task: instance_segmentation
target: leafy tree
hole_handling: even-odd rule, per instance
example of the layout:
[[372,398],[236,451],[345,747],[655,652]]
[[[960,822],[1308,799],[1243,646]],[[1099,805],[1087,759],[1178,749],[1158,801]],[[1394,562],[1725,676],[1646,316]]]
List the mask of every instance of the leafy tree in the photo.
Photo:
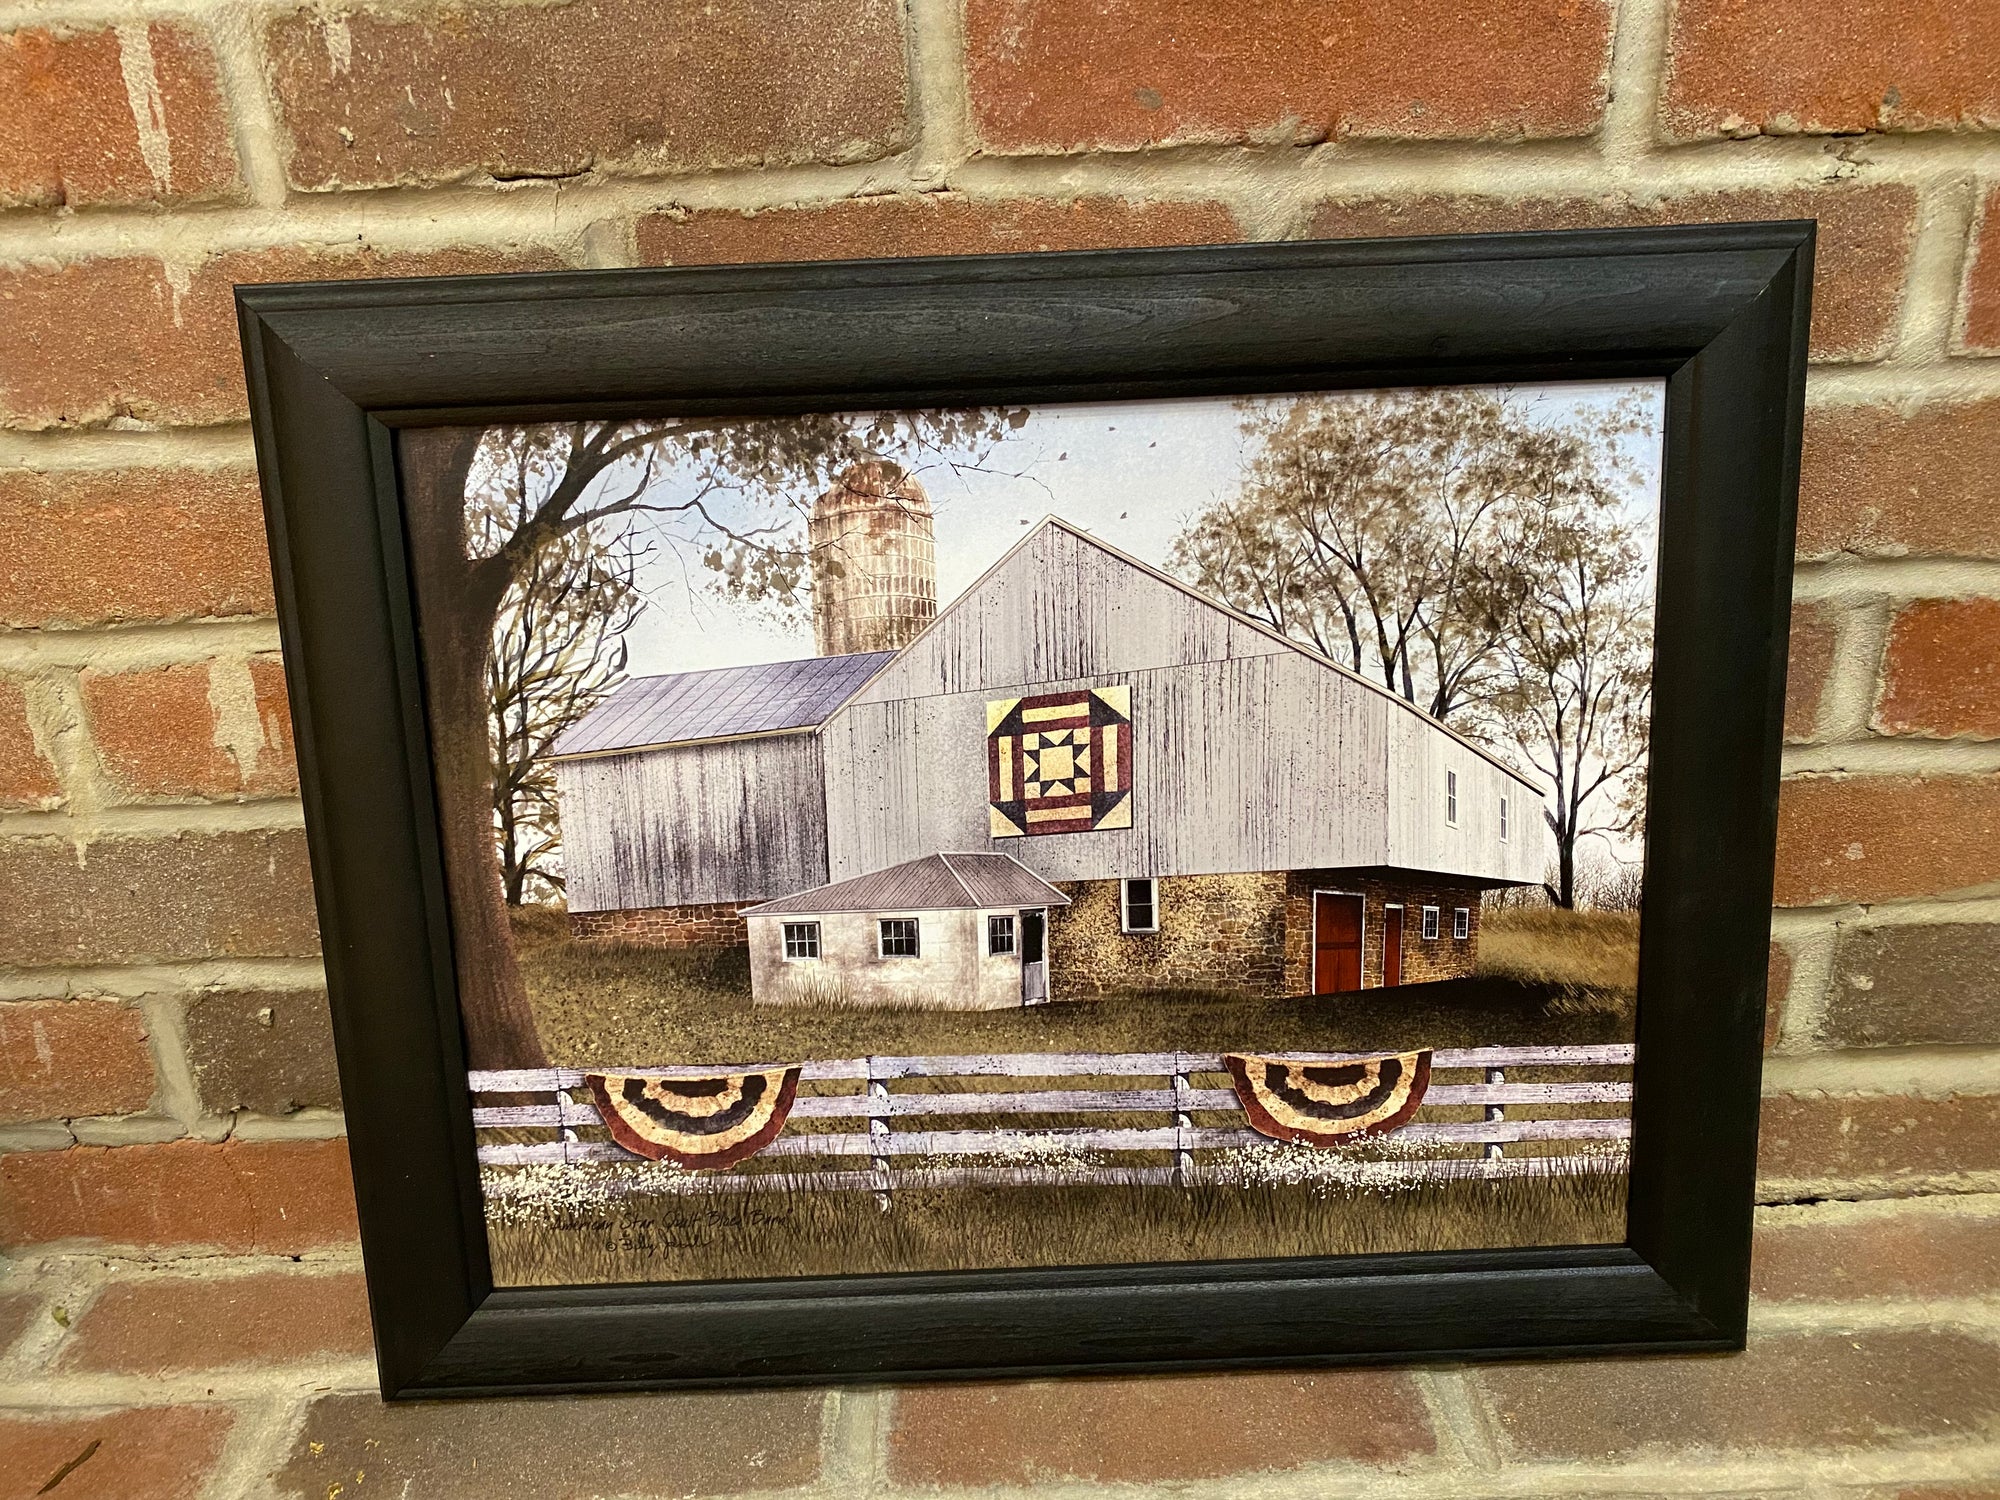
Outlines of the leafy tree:
[[[795,506],[858,460],[976,452],[1021,422],[1020,412],[985,410],[877,414],[859,419],[831,414],[742,420],[701,416],[625,421],[584,421],[524,429],[410,429],[400,441],[409,559],[420,617],[439,823],[459,971],[460,1004],[472,1067],[536,1067],[546,1062],[514,954],[496,840],[491,679],[495,634],[509,595],[548,551],[585,532],[602,536],[628,518],[675,517],[705,543],[703,562],[748,596],[797,590],[809,561],[796,544]],[[526,480],[517,510],[498,525],[485,523],[470,481],[487,445],[527,448]]]
[[1242,427],[1254,453],[1240,489],[1202,514],[1176,540],[1171,563],[1198,586],[1363,674],[1471,736],[1511,745],[1558,788],[1545,810],[1558,852],[1550,898],[1573,905],[1578,840],[1627,831],[1634,821],[1643,773],[1650,644],[1649,570],[1618,499],[1631,478],[1623,441],[1649,420],[1632,399],[1595,414],[1568,409],[1552,418],[1505,389],[1442,388],[1245,403]]
[[1547,510],[1607,492],[1614,458],[1606,443],[1635,419],[1623,410],[1596,422],[1542,420],[1509,392],[1474,388],[1441,388],[1246,404],[1242,427],[1255,452],[1240,490],[1198,518],[1176,541],[1171,564],[1199,586],[1396,691],[1442,721],[1488,700],[1498,686],[1506,624],[1531,586],[1529,539]]

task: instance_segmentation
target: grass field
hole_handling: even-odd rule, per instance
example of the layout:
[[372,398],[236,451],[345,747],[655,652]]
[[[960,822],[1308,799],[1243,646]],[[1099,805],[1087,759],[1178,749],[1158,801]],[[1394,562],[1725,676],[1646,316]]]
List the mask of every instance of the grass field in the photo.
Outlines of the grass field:
[[[1289,1256],[1621,1241],[1626,1177],[1612,1171],[1500,1182],[1356,1183],[1338,1154],[1272,1146],[1290,1165],[1311,1157],[1309,1182],[1280,1177],[1190,1188],[1101,1186],[899,1188],[885,1212],[870,1193],[789,1190],[698,1197],[645,1189],[646,1166],[488,1169],[489,1220],[496,1278],[503,1284],[565,1284]],[[1637,944],[1636,918],[1523,910],[1485,913],[1480,974],[1467,979],[1342,995],[1272,1000],[1155,992],[992,1012],[753,1007],[744,958],[571,942],[559,913],[526,912],[517,924],[524,976],[550,1060],[572,1066],[774,1062],[864,1055],[1098,1051],[1369,1050],[1507,1044],[1573,1045],[1631,1040]],[[1087,1118],[1037,1120],[1032,1127],[1158,1125],[1161,1120],[1100,1113]],[[933,1083],[944,1092],[1013,1087],[1009,1080],[972,1078]],[[1540,1118],[1604,1114],[1604,1105],[1536,1106]],[[960,1117],[957,1128],[1029,1127],[1027,1118]],[[1426,1119],[1478,1119],[1476,1106],[1432,1108]],[[1509,1149],[1509,1154],[1575,1152],[1573,1143]],[[1070,1080],[1063,1087],[1130,1087],[1118,1079]],[[1513,1081],[1537,1081],[1541,1070],[1512,1070]],[[1196,1125],[1241,1125],[1238,1117],[1195,1120]],[[1220,1074],[1196,1086],[1227,1086]]]
[[499,1206],[488,1228],[497,1282],[510,1285],[543,1285],[1254,1258],[1613,1242],[1624,1239],[1625,1174],[1600,1171],[1532,1180],[1433,1183],[1392,1191],[1286,1183],[1182,1188],[1091,1185],[899,1190],[885,1212],[868,1192],[764,1192],[711,1197],[641,1194],[597,1200],[573,1187],[555,1205],[517,1214]]
[[540,1032],[553,1062],[569,1065],[753,1062],[868,1055],[1019,1051],[1366,1050],[1504,1043],[1562,1045],[1630,1040],[1637,943],[1635,919],[1608,914],[1548,914],[1531,910],[1487,914],[1480,975],[1467,979],[1331,996],[1270,1000],[1156,992],[1018,1009],[978,1012],[752,1006],[744,955],[708,956],[637,947],[574,943],[538,914],[522,934],[521,961]]

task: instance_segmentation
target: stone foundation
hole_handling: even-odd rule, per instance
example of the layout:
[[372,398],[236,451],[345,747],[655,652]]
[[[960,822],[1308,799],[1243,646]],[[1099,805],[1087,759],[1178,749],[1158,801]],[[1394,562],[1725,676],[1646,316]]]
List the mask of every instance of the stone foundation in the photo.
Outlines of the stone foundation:
[[[1410,984],[1468,977],[1474,972],[1481,911],[1481,890],[1474,885],[1439,882],[1435,877],[1423,883],[1365,877],[1339,870],[1293,871],[1284,876],[1285,933],[1284,993],[1298,994],[1310,992],[1313,936],[1313,892],[1336,891],[1362,895],[1364,903],[1362,987],[1379,987],[1383,981],[1384,910],[1391,903],[1405,906],[1401,983]],[[1439,907],[1439,938],[1429,941],[1422,938],[1421,912],[1425,904]],[[1453,910],[1465,906],[1471,915],[1467,939],[1453,939]]]
[[747,925],[739,913],[741,903],[706,904],[569,913],[572,935],[580,940],[614,942],[673,949],[746,947]]
[[1282,872],[1164,877],[1157,882],[1159,932],[1131,935],[1120,931],[1120,880],[1057,882],[1073,905],[1050,911],[1049,938],[1052,999],[1082,998],[1129,990],[1208,990],[1220,993],[1272,994],[1280,991],[1285,971],[1285,876]]

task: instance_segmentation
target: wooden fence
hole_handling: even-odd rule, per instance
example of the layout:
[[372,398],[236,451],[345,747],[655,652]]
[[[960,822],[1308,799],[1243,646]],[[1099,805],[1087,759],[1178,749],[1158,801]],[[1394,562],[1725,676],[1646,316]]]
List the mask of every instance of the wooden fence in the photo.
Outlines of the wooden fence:
[[[1093,1183],[1185,1186],[1228,1179],[1231,1153],[1272,1143],[1243,1124],[1240,1104],[1232,1087],[1196,1086],[1196,1079],[1227,1076],[1219,1053],[1028,1054],[857,1058],[803,1063],[801,1085],[783,1133],[756,1157],[727,1172],[646,1173],[644,1191],[723,1192],[789,1188],[891,1192],[900,1187]],[[1394,1133],[1398,1158],[1381,1169],[1400,1178],[1523,1176],[1620,1167],[1613,1153],[1506,1155],[1506,1147],[1528,1143],[1624,1142],[1631,1133],[1627,1115],[1522,1119],[1521,1108],[1630,1103],[1629,1080],[1508,1081],[1507,1070],[1623,1072],[1634,1059],[1631,1045],[1438,1049],[1433,1056],[1432,1081],[1418,1117]],[[607,1139],[586,1139],[582,1132],[602,1125],[579,1068],[475,1071],[468,1078],[473,1095],[550,1096],[549,1102],[474,1106],[481,1165],[514,1166],[555,1163],[634,1163],[641,1160]],[[951,1117],[1033,1115],[1049,1119],[1109,1113],[1161,1117],[1159,1125],[936,1128]],[[995,1078],[1044,1081],[1115,1079],[1121,1086],[938,1091],[939,1083]],[[767,1070],[786,1064],[605,1069],[625,1077],[688,1077]],[[1484,1117],[1463,1122],[1426,1119],[1436,1109],[1474,1105]],[[1337,1061],[1368,1054],[1286,1053],[1288,1061]],[[1121,1165],[1102,1158],[1141,1155],[1152,1162]],[[495,1131],[546,1139],[490,1141]],[[990,1159],[982,1165],[937,1165],[955,1158]],[[1440,1074],[1468,1074],[1468,1082],[1439,1081]]]

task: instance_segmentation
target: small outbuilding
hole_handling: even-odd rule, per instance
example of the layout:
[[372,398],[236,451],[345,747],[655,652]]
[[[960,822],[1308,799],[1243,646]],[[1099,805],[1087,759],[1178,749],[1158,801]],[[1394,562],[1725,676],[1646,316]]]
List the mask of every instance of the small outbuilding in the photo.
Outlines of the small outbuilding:
[[937,853],[744,909],[754,1001],[761,1004],[918,1007],[929,1009],[1000,1009],[1048,999],[1047,925],[1050,909],[1069,906],[1069,898],[1009,854]]

